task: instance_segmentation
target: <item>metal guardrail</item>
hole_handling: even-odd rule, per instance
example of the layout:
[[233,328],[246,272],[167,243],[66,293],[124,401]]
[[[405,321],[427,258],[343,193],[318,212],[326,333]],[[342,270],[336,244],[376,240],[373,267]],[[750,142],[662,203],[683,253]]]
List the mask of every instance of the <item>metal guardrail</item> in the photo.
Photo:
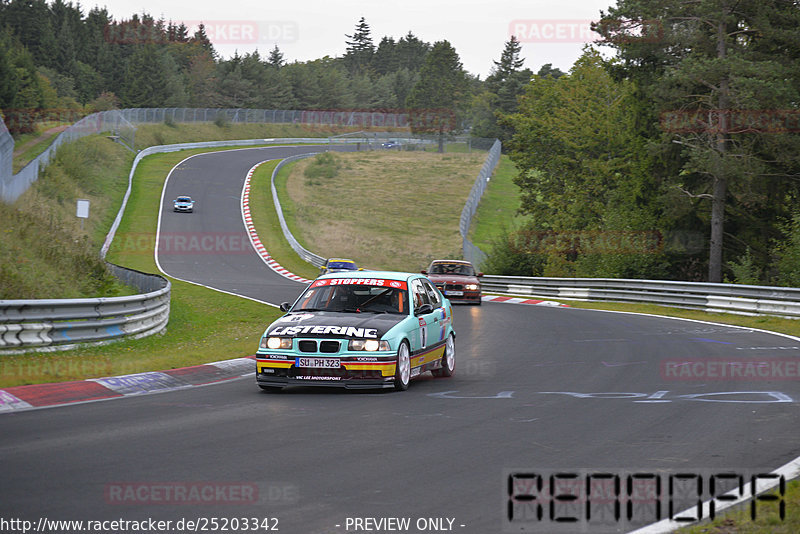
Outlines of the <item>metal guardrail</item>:
[[0,200],[10,203],[15,201],[38,179],[39,171],[45,168],[62,144],[76,140],[84,136],[104,132],[113,132],[117,134],[129,124],[119,109],[91,114],[83,118],[56,136],[52,143],[39,155],[31,161],[16,174],[12,174],[12,161],[14,142],[4,125],[0,130]]
[[779,315],[800,318],[800,288],[692,282],[626,279],[548,278],[486,275],[482,279],[482,291],[508,294],[517,296],[645,303],[704,310],[710,312],[722,312],[759,315]]
[[[103,342],[127,336],[140,337],[163,331],[168,321],[170,286],[169,281],[157,275],[149,275],[108,264],[119,278],[147,293],[126,297],[77,299],[23,300],[0,300],[0,354],[71,347],[76,343]],[[134,123],[163,121],[168,117],[177,122],[214,120],[222,112],[230,122],[294,122],[377,126],[376,121],[388,126],[399,125],[400,115],[381,113],[351,112],[298,112],[273,111],[269,121],[265,120],[269,110],[203,110],[202,119],[197,110],[172,108],[164,110],[115,110],[93,114],[84,118],[57,136],[48,149],[15,175],[11,174],[13,141],[0,117],[0,199],[11,203],[22,195],[38,177],[39,170],[48,163],[60,145],[84,136],[105,131],[119,132],[133,128]],[[195,148],[292,143],[334,143],[330,138],[283,138],[187,143],[150,147],[137,153],[129,175],[129,183],[122,205],[101,249],[101,257],[105,258],[122,218],[131,190],[133,176],[139,162],[147,155]],[[289,231],[275,193],[273,172],[273,196],[284,233],[292,246],[303,259],[318,267],[324,265],[325,259],[303,248]],[[363,143],[361,138],[337,139],[335,143]],[[496,161],[486,177],[479,176],[473,191],[484,181],[481,193]],[[155,277],[163,287],[153,290],[151,277]],[[378,141],[378,137],[366,140],[367,149],[374,142]],[[499,142],[492,149],[499,157]],[[492,156],[491,152],[484,169]]]
[[326,264],[326,258],[309,251],[302,246],[293,235],[289,229],[283,214],[283,210],[279,201],[275,184],[275,179],[280,169],[286,164],[290,163],[316,155],[316,153],[310,153],[291,157],[284,159],[274,168],[271,178],[271,192],[273,199],[275,209],[284,235],[286,239],[295,252],[304,260],[321,269]]
[[[472,218],[477,208],[478,204],[491,176],[499,161],[501,150],[500,140],[495,140],[473,186],[467,201],[462,211],[459,228],[461,233],[464,258],[478,266],[487,257],[479,248],[471,243],[466,237],[468,233]],[[295,252],[304,260],[319,268],[324,266],[327,259],[303,248],[291,232],[285,220],[274,183],[277,174],[283,165],[316,155],[318,153],[309,153],[284,159],[274,168],[271,179],[271,191],[275,207],[283,233],[285,237]],[[402,140],[407,143],[416,140],[409,138]],[[357,140],[348,140],[352,142]]]
[[462,253],[465,260],[470,261],[479,271],[482,264],[486,259],[486,254],[468,239],[468,235],[472,219],[480,202],[482,196],[495,169],[499,162],[501,154],[501,145],[500,141],[496,139],[492,146],[481,170],[478,175],[463,209],[460,220],[459,227],[460,233],[462,237]]
[[[138,289],[142,294],[121,297],[69,299],[0,300],[0,355],[36,351],[47,351],[72,348],[76,343],[103,343],[125,337],[134,338],[148,336],[162,331],[168,323],[171,283],[160,275],[148,274],[107,263],[108,267],[119,280]],[[101,257],[105,258],[125,211],[131,190],[133,177],[139,162],[148,155],[194,148],[294,143],[327,143],[325,138],[283,138],[174,144],[150,147],[137,154],[129,174],[129,181],[122,205],[101,249]]]
[[[135,158],[129,173],[128,186],[118,213],[106,237],[100,252],[101,257],[105,258],[114,238],[123,217],[132,188],[133,178],[138,165],[143,158],[152,154],[173,152],[183,150],[199,148],[216,148],[234,146],[256,146],[274,144],[334,144],[329,138],[272,138],[270,139],[260,139],[216,141],[174,144],[168,145],[158,145],[149,147],[140,151]],[[338,139],[335,144],[359,143],[361,139]]]
[[143,337],[157,333],[165,329],[169,316],[171,283],[159,275],[148,274],[114,265],[107,264],[116,276],[144,293],[137,295],[107,298],[18,300],[0,300],[0,355],[34,351],[66,349],[71,348],[77,343],[102,343],[125,337]]
[[39,171],[45,167],[61,145],[87,135],[113,131],[116,138],[127,143],[128,148],[133,149],[135,124],[163,122],[169,120],[182,123],[191,122],[212,122],[222,118],[229,123],[271,123],[328,126],[332,125],[347,126],[402,128],[409,126],[409,115],[405,113],[394,113],[348,110],[339,111],[200,108],[131,108],[93,113],[83,118],[59,134],[45,151],[30,162],[15,175],[12,171],[12,161],[14,142],[0,117],[0,200],[13,204],[38,178]]

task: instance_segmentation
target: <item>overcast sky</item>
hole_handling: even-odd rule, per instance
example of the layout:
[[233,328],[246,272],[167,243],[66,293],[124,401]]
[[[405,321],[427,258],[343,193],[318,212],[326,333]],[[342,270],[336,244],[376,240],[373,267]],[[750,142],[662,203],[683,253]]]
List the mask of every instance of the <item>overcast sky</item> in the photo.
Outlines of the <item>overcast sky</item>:
[[[258,50],[264,56],[277,44],[288,62],[340,56],[345,52],[345,34],[351,34],[362,15],[370,26],[375,46],[384,35],[397,40],[410,31],[419,38],[430,43],[446,39],[455,47],[466,70],[485,79],[513,31],[520,40],[526,67],[536,71],[546,62],[567,71],[579,55],[584,44],[595,38],[587,31],[590,21],[599,19],[600,10],[606,10],[615,0],[565,0],[559,3],[552,0],[391,0],[387,1],[339,0],[229,0],[217,2],[136,0],[100,0],[96,5],[105,6],[114,19],[129,18],[132,14],[145,12],[155,17],[195,25],[202,20],[216,48],[224,57],[230,57],[237,50],[242,53]],[[94,4],[90,1],[83,1],[85,12]]]

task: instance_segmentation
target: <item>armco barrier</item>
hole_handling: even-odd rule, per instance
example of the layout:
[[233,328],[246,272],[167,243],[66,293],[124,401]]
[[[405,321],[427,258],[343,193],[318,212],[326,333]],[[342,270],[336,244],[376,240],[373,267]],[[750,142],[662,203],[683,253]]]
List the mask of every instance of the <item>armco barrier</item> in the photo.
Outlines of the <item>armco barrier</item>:
[[724,312],[757,315],[777,315],[793,317],[800,317],[800,288],[671,281],[624,279],[552,278],[520,277],[486,275],[482,280],[483,291],[530,297],[562,298],[567,299],[647,303],[686,308],[699,309],[710,312]]
[[141,337],[158,333],[165,328],[169,317],[171,284],[168,280],[158,275],[147,274],[110,264],[110,268],[116,276],[144,293],[137,295],[107,298],[30,300],[0,300],[0,355],[38,350],[50,350],[69,348],[78,343],[104,342],[125,337]]
[[[495,140],[473,186],[467,201],[462,211],[459,228],[462,239],[463,258],[474,263],[478,268],[487,256],[478,247],[471,243],[467,237],[472,217],[491,176],[499,161],[501,150],[500,140]],[[274,183],[275,178],[283,165],[315,155],[314,153],[295,156],[282,160],[273,171],[271,179],[271,190],[275,207],[284,236],[298,255],[304,260],[317,267],[322,267],[327,259],[303,248],[291,232],[285,220]]]
[[461,214],[459,226],[459,230],[462,237],[462,253],[464,259],[473,263],[476,269],[480,270],[482,264],[486,258],[486,254],[468,239],[468,235],[472,219],[480,202],[482,196],[495,169],[499,163],[502,149],[500,141],[495,139],[484,163],[472,188]]
[[[76,343],[103,342],[128,336],[141,337],[162,331],[168,323],[170,282],[162,277],[135,272],[112,264],[108,264],[119,278],[147,293],[128,297],[107,298],[34,300],[0,300],[0,353],[67,348]],[[287,139],[258,139],[175,144],[150,147],[137,153],[129,175],[129,183],[122,205],[101,249],[101,256],[105,258],[122,218],[131,190],[133,176],[139,162],[147,155],[196,148],[295,143],[363,143],[362,139],[291,138]],[[95,114],[92,120],[84,120],[76,124],[71,132],[64,132],[40,161],[45,164],[60,144],[103,129],[108,124],[127,124],[127,118],[118,112],[108,112],[104,115]],[[15,200],[38,177],[39,159],[28,171],[14,176],[14,187],[0,179],[0,196],[10,192]],[[303,259],[319,267],[324,263],[325,259],[305,249],[292,236],[281,216],[282,227],[288,240]],[[484,166],[485,170],[491,159],[496,158],[487,176],[482,169],[472,193],[482,184],[481,194],[499,156],[499,142],[495,142]],[[153,282],[150,277],[154,277],[165,286],[151,291]],[[0,155],[0,164],[10,166],[11,158]],[[3,154],[9,156],[13,146],[13,139]],[[281,212],[273,184],[273,194],[276,201],[276,209]],[[5,131],[0,139],[11,138]],[[407,142],[426,142],[408,138]],[[5,127],[0,118],[0,127]],[[368,144],[378,139],[367,140]],[[474,213],[474,206],[468,217]]]
[[[126,143],[129,148],[133,150],[133,132],[136,124],[162,122],[169,120],[176,122],[209,122],[221,119],[233,123],[281,123],[326,126],[398,127],[402,128],[408,126],[408,115],[404,113],[392,113],[350,110],[337,111],[240,109],[206,108],[135,108],[131,109],[113,110],[94,113],[83,118],[59,134],[43,153],[35,158],[16,174],[12,173],[12,157],[14,142],[0,116],[0,200],[13,204],[38,178],[39,172],[46,166],[61,144],[72,141],[84,136],[104,132],[113,132],[117,139]],[[31,110],[32,114],[41,110]]]
[[304,260],[321,269],[326,264],[326,258],[309,251],[302,246],[293,235],[289,229],[284,217],[275,186],[275,179],[279,171],[283,165],[289,163],[315,155],[316,154],[304,154],[284,159],[274,168],[271,178],[271,192],[273,199],[274,205],[283,233],[293,250]]
[[359,143],[361,139],[338,139],[334,141],[327,138],[275,138],[273,139],[258,139],[202,142],[152,146],[140,151],[135,158],[129,173],[128,186],[121,206],[101,249],[101,257],[105,258],[124,214],[132,188],[133,178],[137,167],[142,158],[153,154],[173,152],[183,150],[199,148],[214,148],[236,146],[248,147],[275,144],[336,144]]

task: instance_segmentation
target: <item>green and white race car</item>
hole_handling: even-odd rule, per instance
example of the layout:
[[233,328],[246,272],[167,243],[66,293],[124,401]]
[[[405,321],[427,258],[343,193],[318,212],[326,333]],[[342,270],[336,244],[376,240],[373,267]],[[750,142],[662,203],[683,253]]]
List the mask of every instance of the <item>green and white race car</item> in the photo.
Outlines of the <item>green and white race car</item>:
[[434,376],[449,377],[455,372],[455,335],[451,304],[429,280],[422,274],[375,271],[325,274],[312,282],[293,304],[283,303],[280,308],[287,313],[269,326],[263,334],[256,357],[257,384],[263,389],[272,390],[291,385],[314,385],[353,388],[390,388],[406,390],[411,379],[431,370]]

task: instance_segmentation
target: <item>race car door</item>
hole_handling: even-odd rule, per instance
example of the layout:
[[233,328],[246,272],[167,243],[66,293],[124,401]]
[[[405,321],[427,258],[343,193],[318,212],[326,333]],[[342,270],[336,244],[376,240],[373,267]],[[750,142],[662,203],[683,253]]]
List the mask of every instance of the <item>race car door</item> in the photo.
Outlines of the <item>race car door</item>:
[[[416,346],[412,347],[412,360],[414,359],[415,353],[425,352],[431,345],[435,345],[440,341],[439,337],[440,327],[439,323],[441,312],[438,308],[442,304],[436,301],[432,302],[428,291],[423,284],[423,280],[416,279],[411,282],[412,297],[414,301],[415,316],[418,318],[418,336],[416,336]],[[417,364],[425,362],[420,362],[412,361],[412,369]],[[424,305],[427,305],[427,311],[422,310]]]

